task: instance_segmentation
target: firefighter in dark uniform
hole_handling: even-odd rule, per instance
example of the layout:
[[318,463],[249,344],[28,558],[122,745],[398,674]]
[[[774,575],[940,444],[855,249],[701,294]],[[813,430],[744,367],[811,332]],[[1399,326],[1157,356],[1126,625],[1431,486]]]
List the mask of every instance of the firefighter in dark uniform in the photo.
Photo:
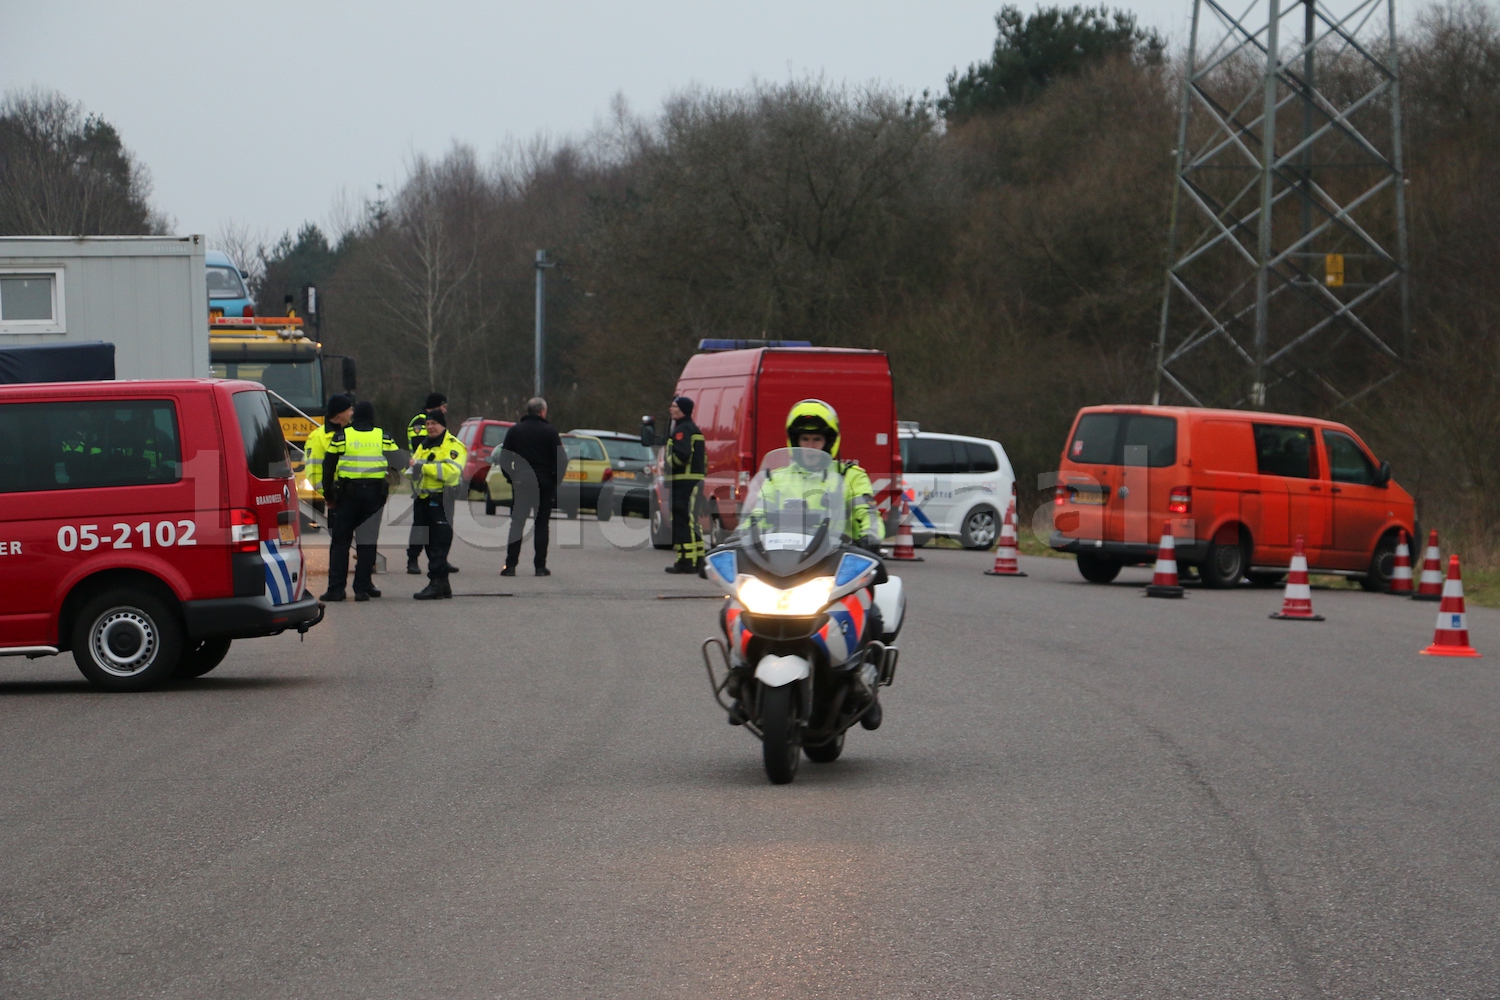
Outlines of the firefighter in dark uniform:
[[407,471],[412,480],[414,489],[413,524],[426,527],[429,585],[413,595],[418,601],[453,597],[448,578],[447,557],[453,540],[452,513],[467,456],[465,446],[447,430],[446,417],[439,408],[428,412],[423,436],[415,448]]
[[[415,452],[421,441],[427,437],[426,421],[431,412],[440,411],[446,419],[448,411],[448,401],[445,393],[433,392],[426,397],[422,411],[412,417],[407,424],[405,445],[409,451]],[[428,542],[428,530],[415,522],[415,515],[409,534],[407,550],[407,574],[420,575],[422,571],[418,559]],[[458,568],[447,563],[446,570],[449,574],[458,572]]]
[[328,589],[319,599],[326,602],[345,601],[350,542],[356,547],[356,564],[353,587],[356,601],[366,601],[381,594],[372,581],[382,512],[388,493],[386,477],[397,449],[395,442],[374,424],[374,404],[363,400],[355,405],[351,426],[336,429],[327,446],[323,469],[324,496],[330,515],[330,537]]
[[685,396],[675,398],[668,411],[673,420],[667,444],[667,477],[671,485],[671,499],[673,543],[677,558],[673,566],[666,568],[667,573],[704,575],[705,546],[696,515],[699,498],[706,471],[705,440],[699,428],[692,420],[693,401]]

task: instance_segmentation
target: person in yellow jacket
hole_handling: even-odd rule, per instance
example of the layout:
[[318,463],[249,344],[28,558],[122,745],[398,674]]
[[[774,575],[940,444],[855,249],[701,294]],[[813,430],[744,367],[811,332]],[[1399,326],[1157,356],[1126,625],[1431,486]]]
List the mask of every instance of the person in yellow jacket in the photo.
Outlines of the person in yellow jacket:
[[353,407],[351,426],[337,428],[327,446],[322,473],[325,501],[330,517],[330,540],[328,589],[319,599],[326,602],[345,601],[350,544],[356,545],[356,564],[353,587],[356,602],[381,596],[372,579],[382,512],[388,495],[387,476],[397,449],[395,442],[376,425],[374,407],[369,401],[361,401]]
[[439,408],[427,413],[424,437],[417,440],[407,471],[414,487],[413,528],[420,529],[428,559],[429,585],[413,595],[418,601],[451,598],[448,556],[453,539],[452,512],[467,457],[465,446],[447,430],[446,416]]
[[324,423],[309,434],[304,447],[304,473],[311,487],[321,494],[323,466],[328,444],[338,428],[348,426],[352,419],[354,401],[347,395],[341,393],[330,396],[325,413]]
[[[876,506],[873,487],[867,472],[855,462],[839,460],[839,418],[832,406],[820,399],[805,399],[794,405],[789,412],[786,423],[788,446],[826,452],[832,461],[832,470],[842,477],[842,489],[845,508],[843,515],[844,530],[852,541],[877,552],[884,535],[883,521]],[[761,497],[764,502],[780,496],[805,497],[814,502],[821,501],[824,495],[822,470],[807,470],[794,463],[771,473],[762,487]]]

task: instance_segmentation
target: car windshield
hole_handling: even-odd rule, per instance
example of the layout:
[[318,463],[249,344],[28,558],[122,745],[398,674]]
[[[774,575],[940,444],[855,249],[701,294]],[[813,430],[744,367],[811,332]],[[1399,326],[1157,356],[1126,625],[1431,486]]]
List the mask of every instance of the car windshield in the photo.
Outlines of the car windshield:
[[844,480],[831,456],[819,449],[778,449],[767,454],[741,505],[735,542],[751,561],[780,577],[792,576],[822,560],[848,540]]
[[237,270],[231,267],[217,266],[208,266],[207,271],[207,286],[209,299],[242,299],[248,297],[245,287]]
[[619,461],[649,463],[653,460],[652,450],[636,440],[601,439],[609,458],[613,461]]

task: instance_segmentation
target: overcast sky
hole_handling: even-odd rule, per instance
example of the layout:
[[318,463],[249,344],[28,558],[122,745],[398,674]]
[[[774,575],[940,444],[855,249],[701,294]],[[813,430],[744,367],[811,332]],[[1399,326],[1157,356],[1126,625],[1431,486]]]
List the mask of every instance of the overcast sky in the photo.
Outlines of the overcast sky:
[[[614,94],[622,93],[635,112],[653,113],[670,93],[693,84],[723,89],[820,73],[835,81],[882,82],[910,92],[940,91],[950,70],[988,56],[995,36],[993,17],[1003,0],[758,0],[754,2],[655,0],[554,0],[550,3],[346,2],[70,2],[66,0],[0,0],[0,90],[39,87],[57,90],[113,123],[154,179],[154,204],[175,220],[177,232],[215,234],[230,220],[273,236],[309,220],[325,224],[340,193],[353,202],[401,179],[413,153],[441,154],[457,139],[489,157],[507,140],[582,134],[607,113]],[[1151,0],[1130,5],[1143,21],[1184,42],[1191,0]]]

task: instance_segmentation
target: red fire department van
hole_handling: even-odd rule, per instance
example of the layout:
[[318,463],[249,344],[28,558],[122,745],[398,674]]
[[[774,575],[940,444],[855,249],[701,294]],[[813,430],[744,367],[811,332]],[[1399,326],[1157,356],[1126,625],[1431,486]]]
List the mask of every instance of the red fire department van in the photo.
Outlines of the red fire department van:
[[1414,498],[1391,479],[1390,464],[1379,461],[1349,426],[1316,418],[1247,411],[1155,406],[1097,406],[1080,410],[1060,462],[1053,511],[1052,548],[1077,553],[1079,572],[1090,582],[1109,583],[1123,566],[1151,563],[1165,522],[1172,522],[1178,563],[1195,567],[1206,587],[1231,587],[1243,577],[1263,586],[1279,582],[1291,561],[1295,537],[1303,536],[1308,564],[1312,570],[1357,577],[1368,590],[1384,590],[1391,577],[1399,529],[1416,536]]
[[306,630],[322,619],[322,605],[305,591],[297,497],[279,422],[264,387],[251,381],[197,380],[56,383],[0,386],[0,655],[47,656],[70,650],[82,674],[97,687],[113,691],[144,690],[174,675],[200,676],[219,664],[234,639]]
[[[694,400],[693,419],[705,435],[707,467],[703,493],[709,527],[733,528],[738,504],[766,453],[787,446],[785,423],[790,408],[801,399],[818,398],[833,406],[840,418],[839,458],[857,461],[870,475],[879,507],[888,513],[900,482],[901,464],[892,376],[888,356],[881,351],[814,347],[754,347],[745,349],[709,350],[689,358],[673,394]],[[670,498],[659,462],[650,501],[653,543],[659,548],[671,547]]]

